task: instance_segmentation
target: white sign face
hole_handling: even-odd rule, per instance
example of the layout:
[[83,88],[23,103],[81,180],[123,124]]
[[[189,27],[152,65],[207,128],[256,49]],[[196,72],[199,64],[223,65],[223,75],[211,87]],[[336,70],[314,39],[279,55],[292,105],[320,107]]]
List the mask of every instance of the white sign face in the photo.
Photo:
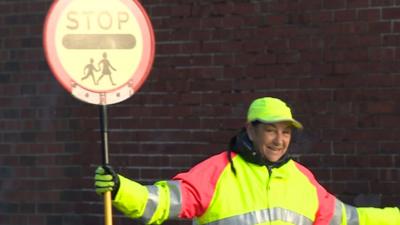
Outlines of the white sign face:
[[120,102],[132,96],[140,87],[146,79],[150,71],[154,58],[154,35],[150,21],[143,8],[136,1],[128,0],[62,0],[54,2],[47,16],[44,31],[44,42],[46,57],[55,76],[58,80],[72,95],[81,100],[89,103],[105,105]]

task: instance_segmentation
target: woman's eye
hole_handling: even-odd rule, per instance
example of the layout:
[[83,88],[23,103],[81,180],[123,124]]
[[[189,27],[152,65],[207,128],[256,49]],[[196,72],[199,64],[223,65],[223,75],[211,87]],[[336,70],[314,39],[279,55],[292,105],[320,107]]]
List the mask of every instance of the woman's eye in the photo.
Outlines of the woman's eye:
[[290,130],[286,130],[282,132],[285,134],[291,134],[291,131]]

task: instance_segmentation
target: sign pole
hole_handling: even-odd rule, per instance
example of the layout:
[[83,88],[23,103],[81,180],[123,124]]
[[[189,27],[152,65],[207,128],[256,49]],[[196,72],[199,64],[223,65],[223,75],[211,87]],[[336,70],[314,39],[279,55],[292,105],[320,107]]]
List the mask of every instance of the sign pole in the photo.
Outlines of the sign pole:
[[[103,166],[105,166],[109,164],[109,155],[108,134],[108,123],[107,106],[105,105],[100,105],[99,108],[100,131],[101,138],[102,152],[102,162]],[[104,219],[105,225],[112,225],[112,203],[111,192],[107,192],[105,193],[104,194]]]
[[105,105],[101,105],[99,106],[99,110],[100,130],[101,134],[102,154],[103,157],[102,160],[103,165],[108,165],[109,163],[109,159],[108,136],[108,123],[107,106]]

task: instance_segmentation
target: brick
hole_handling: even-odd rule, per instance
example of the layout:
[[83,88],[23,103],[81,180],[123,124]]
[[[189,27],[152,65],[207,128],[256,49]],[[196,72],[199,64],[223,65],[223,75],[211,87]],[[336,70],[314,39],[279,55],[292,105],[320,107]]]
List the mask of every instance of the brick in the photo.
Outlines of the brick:
[[346,4],[346,1],[342,0],[335,1],[323,0],[322,7],[325,9],[340,9],[345,8]]
[[354,21],[356,17],[356,11],[354,10],[337,10],[339,11],[335,11],[334,16],[334,20],[335,22],[339,22]]
[[287,19],[287,17],[283,15],[270,15],[266,17],[266,23],[269,25],[273,25],[271,26],[277,25],[281,25],[286,23]]
[[350,23],[332,23],[334,24],[330,24],[321,28],[324,33],[336,35],[342,34],[346,34],[353,33],[353,25]]
[[394,4],[394,0],[371,0],[371,5],[372,7],[385,6],[393,6]]
[[[310,74],[312,70],[312,66],[310,64],[297,63],[293,64],[287,65],[287,69],[286,73],[290,76],[297,76],[301,77],[304,75]],[[315,57],[316,53],[309,52],[303,60],[300,61],[303,61],[310,60],[309,58]]]
[[372,33],[390,33],[391,31],[391,23],[389,22],[371,22],[373,23],[369,23],[369,32]]
[[381,9],[360,9],[358,12],[358,18],[359,20],[368,21],[377,21],[381,19]]
[[[252,58],[248,56],[241,59],[237,59],[239,63],[240,62],[244,62],[242,61],[246,59],[244,58],[246,58],[254,60],[253,62],[258,65],[273,64],[277,62],[278,60],[278,56],[271,54],[258,54],[253,57]],[[289,60],[290,57],[286,58],[283,55],[279,57],[281,61]]]
[[288,52],[281,53],[277,55],[277,63],[295,63],[299,61],[300,57],[300,55],[298,51],[286,51]]
[[400,186],[395,183],[391,182],[378,181],[371,186],[371,190],[376,193],[383,193],[381,192],[390,193],[396,193],[396,192]]
[[261,56],[258,57],[254,54],[239,54],[241,55],[236,55],[234,59],[234,63],[239,65],[243,65],[251,63],[253,63],[256,61],[260,64],[270,61],[267,59],[271,59],[269,57],[265,57]]
[[400,145],[400,143],[396,142],[385,142],[380,144],[381,150],[380,152],[386,154],[396,154],[397,152],[397,150]]
[[323,138],[327,140],[336,140],[338,141],[343,140],[344,137],[348,138],[346,134],[346,137],[345,134],[344,129],[325,129],[324,131],[323,129],[322,138]]
[[314,24],[318,24],[332,22],[334,18],[334,15],[333,11],[329,11],[327,10],[325,11],[311,11],[309,14],[310,22]]
[[383,126],[389,126],[391,124],[395,124],[400,121],[400,118],[396,117],[398,116],[389,115],[385,115],[380,117],[380,125]]
[[162,6],[155,6],[151,8],[150,13],[155,16],[153,17],[158,17],[167,16],[171,14],[172,8],[168,6],[164,6],[166,5]]
[[171,7],[170,14],[167,14],[167,16],[174,16],[187,17],[191,15],[191,12],[192,6],[183,4],[181,4],[173,7]]
[[157,49],[158,53],[163,54],[169,54],[180,53],[181,45],[179,44],[174,43],[170,43],[168,44],[161,44],[157,46]]
[[368,7],[370,3],[369,2],[371,1],[365,0],[348,0],[347,3],[347,8],[363,8]]
[[309,155],[303,155],[305,156],[300,156],[299,161],[303,164],[308,167],[321,167],[319,166],[324,165],[321,160],[320,156],[316,155],[317,156]]
[[224,21],[220,18],[202,18],[201,21],[201,27],[205,27],[210,28],[214,27],[215,28],[223,28],[223,24],[222,21]]
[[400,31],[400,23],[398,22],[393,22],[393,32],[395,33],[399,33]]
[[[362,128],[376,128],[380,127],[380,118],[376,116],[367,114],[369,115],[359,116],[357,123],[357,127]],[[362,109],[361,109],[360,112],[364,110]]]
[[11,216],[10,223],[10,224],[14,225],[15,224],[27,224],[27,216],[15,215],[13,216]]
[[214,16],[215,15],[221,15],[232,14],[233,12],[233,10],[239,11],[244,9],[246,7],[240,8],[238,4],[232,4],[228,2],[222,2],[220,3],[214,4],[212,8]]
[[302,62],[314,62],[319,61],[322,57],[322,52],[319,50],[311,50],[309,51],[302,51],[299,60]]
[[376,170],[377,169],[365,168],[357,168],[357,170],[355,170],[356,178],[357,176],[359,180],[366,180],[364,181],[376,180],[380,179],[380,171]]
[[365,108],[365,112],[368,112],[372,114],[380,113],[391,113],[395,112],[395,110],[396,104],[393,102],[376,102],[372,103],[368,103]]
[[29,215],[28,218],[28,224],[35,225],[45,224],[45,217],[41,215]]
[[382,10],[382,18],[385,19],[399,19],[400,17],[400,8],[385,8],[383,9]]
[[342,169],[336,168],[332,173],[332,179],[334,180],[341,181],[345,181],[354,180],[356,177],[354,173],[354,170],[348,169]]
[[286,1],[280,1],[276,2],[272,1],[274,2],[269,2],[262,5],[261,8],[262,11],[273,12],[283,12],[287,10],[288,6],[288,2]]
[[308,11],[308,10],[312,11],[316,11],[321,9],[322,7],[322,1],[316,0],[310,0],[306,2],[299,2],[298,8],[304,11]]
[[47,216],[46,219],[46,224],[62,224],[62,216]]
[[[378,167],[382,167],[393,168],[395,167],[395,163],[392,156],[388,155],[377,155],[375,156],[374,157],[374,165],[376,165]],[[388,179],[387,174],[384,176],[380,176],[382,177],[386,177],[382,179]],[[393,175],[396,177],[397,177],[397,174]]]
[[[368,193],[370,192],[370,188],[369,183],[371,182],[365,181],[357,181],[349,180],[349,182],[346,182],[346,187],[344,193]],[[348,196],[352,199],[356,198],[355,197],[355,194]]]
[[222,42],[221,45],[221,52],[238,52],[242,51],[242,47],[239,42],[229,41],[227,42]]
[[385,45],[392,46],[397,44],[400,43],[400,35],[394,35],[388,34],[383,36],[383,44]]
[[263,52],[264,50],[264,41],[262,40],[256,40],[251,42],[245,43],[243,45],[243,50],[247,52]]
[[333,117],[333,119],[334,127],[339,128],[353,128],[357,126],[357,117],[350,115],[337,115]]
[[400,178],[400,174],[399,171],[398,171],[394,169],[385,169],[387,170],[382,170],[378,171],[380,172],[380,180],[385,181],[390,181],[388,182],[399,179]]
[[369,141],[365,142],[361,142],[357,143],[356,150],[357,154],[361,155],[366,154],[375,154],[379,153],[380,149],[380,144],[372,141]]
[[395,49],[391,48],[371,48],[369,51],[369,58],[374,61],[393,61],[395,58]]

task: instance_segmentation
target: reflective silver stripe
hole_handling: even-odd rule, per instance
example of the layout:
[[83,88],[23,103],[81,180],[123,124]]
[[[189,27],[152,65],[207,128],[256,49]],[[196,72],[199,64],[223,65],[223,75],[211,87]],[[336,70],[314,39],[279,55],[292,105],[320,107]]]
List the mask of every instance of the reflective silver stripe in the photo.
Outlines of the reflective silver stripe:
[[337,199],[335,201],[335,209],[334,214],[329,225],[341,225],[342,215],[342,208],[343,203]]
[[178,216],[181,210],[181,203],[182,205],[181,199],[181,195],[180,182],[176,181],[168,181],[167,183],[169,188],[170,196],[170,203],[169,218],[178,218]]
[[358,213],[355,207],[348,205],[344,204],[346,213],[347,225],[359,225],[359,222]]
[[347,225],[359,225],[358,213],[355,207],[345,204],[339,200],[337,199],[336,198],[336,202],[335,211],[333,217],[329,225],[341,225],[342,223],[343,211],[343,207],[345,207]]
[[268,222],[277,221],[279,220],[282,221],[298,225],[312,225],[314,221],[302,215],[284,208],[273,208],[271,209],[267,209],[256,211],[251,212],[240,215],[230,217],[212,222],[206,224],[209,225],[251,225]]
[[149,222],[157,208],[159,201],[159,191],[157,186],[151,185],[146,186],[146,187],[148,190],[149,194],[145,209],[143,214],[141,218],[141,220],[147,224]]

